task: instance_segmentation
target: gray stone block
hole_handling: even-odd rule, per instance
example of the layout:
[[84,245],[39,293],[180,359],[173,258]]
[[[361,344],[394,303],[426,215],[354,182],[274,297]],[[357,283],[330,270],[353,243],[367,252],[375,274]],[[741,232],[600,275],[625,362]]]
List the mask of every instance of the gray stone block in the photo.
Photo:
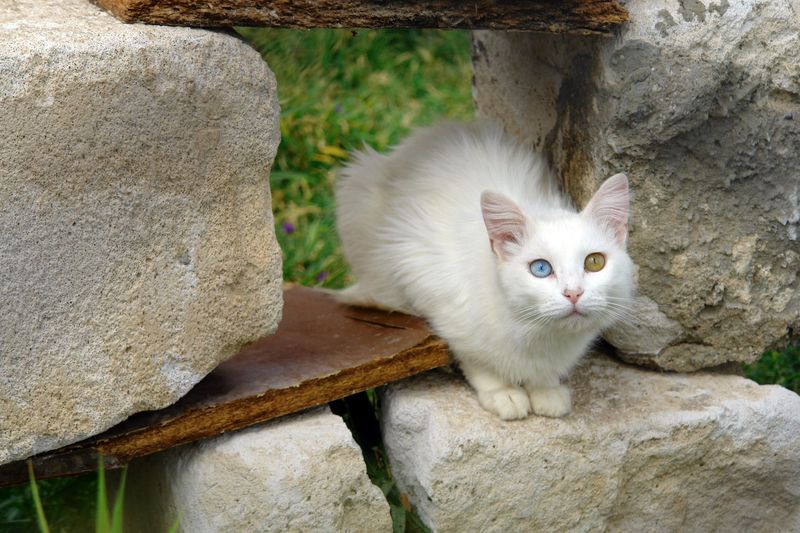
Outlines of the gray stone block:
[[166,530],[181,516],[179,531],[197,533],[250,532],[390,532],[392,528],[388,504],[379,488],[371,483],[367,475],[361,452],[341,418],[324,409],[275,420],[263,425],[178,448],[137,461],[129,467],[125,506],[127,531],[146,533]]
[[273,331],[281,315],[281,261],[273,230],[268,175],[279,141],[279,114],[275,79],[257,52],[229,32],[123,24],[85,0],[4,1],[0,4],[0,331],[0,464],[51,449],[100,432],[138,411],[163,407],[175,401],[213,368],[245,344]]
[[592,355],[573,373],[570,383],[575,392],[573,413],[561,420],[535,416],[507,423],[481,409],[473,391],[457,376],[434,372],[388,386],[383,398],[383,435],[393,474],[423,520],[436,532],[597,531],[743,531],[764,532],[800,530],[800,396],[778,386],[760,386],[741,377],[701,372],[690,374],[660,374],[619,363],[604,356]]
[[765,349],[790,342],[800,325],[800,292],[798,284],[800,195],[800,29],[796,2],[737,0],[714,3],[637,0],[625,2],[632,18],[615,39],[518,33],[474,32],[475,100],[481,115],[499,118],[516,136],[546,153],[577,204],[583,205],[603,179],[619,171],[628,174],[633,192],[630,252],[638,266],[640,299],[631,307],[635,318],[606,335],[628,361],[670,370],[687,371],[737,361],[754,361]]

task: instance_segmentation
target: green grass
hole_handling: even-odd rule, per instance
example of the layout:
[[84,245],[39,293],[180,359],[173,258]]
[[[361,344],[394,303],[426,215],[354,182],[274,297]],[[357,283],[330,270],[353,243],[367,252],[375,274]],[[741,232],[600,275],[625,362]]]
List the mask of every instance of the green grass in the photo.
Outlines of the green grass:
[[27,465],[31,491],[34,504],[34,510],[36,515],[38,528],[41,533],[49,533],[50,531],[49,526],[43,507],[37,484],[35,478],[32,463],[29,459]]
[[783,386],[800,394],[800,346],[790,346],[780,351],[773,350],[766,353],[755,364],[742,366],[747,377],[761,384],[775,384]]
[[[86,500],[88,494],[85,489],[91,488],[96,489],[94,529],[95,533],[122,533],[126,481],[127,477],[127,467],[123,469],[116,485],[116,491],[110,513],[108,505],[110,501],[103,458],[98,458],[98,467],[96,477],[96,483],[81,482],[79,486],[82,498]],[[52,528],[43,504],[39,489],[40,482],[36,480],[32,463],[29,459],[27,463],[29,482],[28,487],[33,505],[33,512],[35,516],[36,528],[40,533],[49,533],[53,531],[91,531],[86,519],[85,511],[89,508],[87,500],[75,509],[81,511],[78,522],[64,523],[64,505],[54,508],[62,521],[56,528]],[[27,531],[34,531],[33,525],[25,521],[16,525]],[[177,518],[166,533],[175,533],[180,525]],[[49,482],[51,486],[56,486],[57,482]],[[53,498],[54,502],[61,501],[57,498]]]
[[[96,508],[97,478],[95,473],[78,477],[38,481],[38,489],[44,512],[48,520],[51,533],[68,532],[86,532],[94,530],[94,525]],[[0,531],[4,533],[29,533],[39,530],[32,487],[31,485],[0,489]]]

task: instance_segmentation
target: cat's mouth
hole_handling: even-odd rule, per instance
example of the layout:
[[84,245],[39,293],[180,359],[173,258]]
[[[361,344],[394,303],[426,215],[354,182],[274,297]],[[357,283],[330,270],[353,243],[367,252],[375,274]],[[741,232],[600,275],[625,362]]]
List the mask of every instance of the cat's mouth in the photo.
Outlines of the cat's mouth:
[[586,315],[585,313],[579,310],[575,307],[571,308],[573,309],[563,318],[566,318],[585,317]]

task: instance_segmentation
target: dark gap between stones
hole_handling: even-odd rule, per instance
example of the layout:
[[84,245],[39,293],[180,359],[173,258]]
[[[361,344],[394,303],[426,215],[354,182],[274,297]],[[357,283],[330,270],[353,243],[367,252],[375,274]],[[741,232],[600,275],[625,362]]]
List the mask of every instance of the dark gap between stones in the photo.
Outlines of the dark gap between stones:
[[374,388],[334,401],[329,404],[332,412],[341,417],[351,432],[356,443],[360,446],[370,481],[380,488],[389,504],[394,533],[430,533],[430,531],[416,514],[406,496],[398,488],[392,474],[382,438],[380,423],[380,396]]

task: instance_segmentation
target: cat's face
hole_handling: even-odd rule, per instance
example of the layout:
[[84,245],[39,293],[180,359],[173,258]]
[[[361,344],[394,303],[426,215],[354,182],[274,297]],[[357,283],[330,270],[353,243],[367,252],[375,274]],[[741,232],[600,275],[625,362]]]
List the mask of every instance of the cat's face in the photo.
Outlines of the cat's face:
[[627,180],[623,174],[606,180],[582,213],[558,213],[548,218],[533,219],[524,214],[510,199],[494,193],[485,193],[482,200],[484,216],[493,250],[497,256],[499,278],[507,300],[522,323],[569,330],[601,329],[626,318],[633,289],[633,264],[625,250],[629,201]]

